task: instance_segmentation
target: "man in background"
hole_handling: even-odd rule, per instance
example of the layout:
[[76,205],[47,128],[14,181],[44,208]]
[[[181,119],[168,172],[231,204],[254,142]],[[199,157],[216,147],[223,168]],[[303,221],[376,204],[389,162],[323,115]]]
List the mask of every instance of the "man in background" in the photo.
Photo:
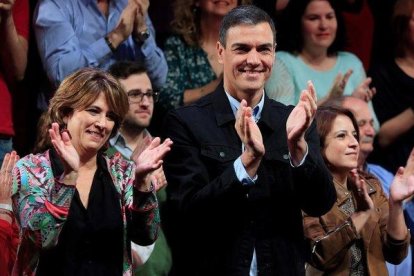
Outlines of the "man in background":
[[[109,141],[111,147],[107,150],[107,154],[111,155],[118,152],[129,160],[133,154],[138,154],[148,145],[152,138],[147,129],[150,123],[154,109],[154,104],[158,98],[158,92],[154,91],[149,77],[144,66],[138,63],[126,61],[116,63],[110,67],[109,72],[120,82],[128,96],[129,104],[129,110],[118,133]],[[155,245],[144,247],[132,243],[132,250],[134,269],[137,275],[149,275],[153,276],[162,275],[167,275],[171,267],[172,259],[169,247],[165,238],[162,228],[160,228],[159,235]],[[152,181],[157,191],[157,196],[160,206],[166,199],[166,193],[164,187],[167,183],[165,177],[162,166],[152,176]]]
[[167,73],[167,65],[162,50],[156,45],[154,28],[148,14],[149,0],[43,0],[39,0],[34,15],[34,28],[41,60],[48,76],[52,83],[56,86],[69,74],[83,67],[95,67],[107,69],[115,62],[125,60],[138,61],[144,64],[147,70],[149,78],[155,87],[160,88],[165,81]]

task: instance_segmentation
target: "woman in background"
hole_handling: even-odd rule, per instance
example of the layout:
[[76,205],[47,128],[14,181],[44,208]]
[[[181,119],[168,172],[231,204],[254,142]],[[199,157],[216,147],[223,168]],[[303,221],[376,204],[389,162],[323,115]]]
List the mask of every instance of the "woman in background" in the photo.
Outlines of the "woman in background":
[[377,87],[378,93],[373,99],[373,104],[381,126],[377,136],[378,146],[371,156],[372,161],[384,167],[391,172],[395,172],[399,166],[404,165],[405,161],[409,155],[411,150],[414,146],[414,0],[400,0],[396,2],[392,19],[392,23],[394,50],[394,58],[385,60],[376,66],[374,66],[370,72],[373,80],[373,84]]
[[224,16],[232,9],[240,4],[249,4],[252,0],[227,0],[223,1],[205,0],[176,0],[174,4],[174,19],[172,23],[172,27],[175,34],[167,39],[164,49],[164,54],[169,68],[166,83],[160,93],[160,103],[167,109],[175,108],[179,106],[186,105],[195,101],[213,91],[222,80],[222,73],[223,69],[217,58],[216,45],[218,40],[220,24]]
[[[376,92],[368,87],[372,79],[367,78],[361,61],[352,53],[341,51],[345,47],[344,27],[337,1],[331,0],[302,0],[300,1],[289,1],[288,5],[282,12],[279,24],[278,41],[278,51],[276,55],[276,65],[271,77],[266,85],[266,93],[272,98],[286,104],[297,104],[304,83],[310,79],[314,84],[318,95],[319,102],[325,101],[329,96],[335,84],[343,80],[342,94],[355,96],[369,101]],[[282,74],[285,70],[276,69],[278,66],[283,66],[288,71]],[[293,82],[293,91],[285,88],[292,87]]]

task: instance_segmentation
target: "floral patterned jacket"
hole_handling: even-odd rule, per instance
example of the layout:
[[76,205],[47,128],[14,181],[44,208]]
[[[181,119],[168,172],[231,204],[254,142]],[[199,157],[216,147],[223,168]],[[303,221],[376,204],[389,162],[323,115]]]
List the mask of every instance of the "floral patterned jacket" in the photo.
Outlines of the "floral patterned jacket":
[[[35,275],[41,250],[57,245],[59,235],[65,223],[75,190],[75,186],[67,186],[59,181],[60,176],[53,174],[50,157],[50,151],[35,155],[31,154],[19,160],[13,171],[13,208],[20,226],[21,238],[21,243],[13,273],[15,275]],[[155,191],[145,193],[134,190],[133,184],[135,175],[135,163],[123,159],[119,154],[109,158],[104,155],[106,163],[114,184],[120,196],[120,201],[124,226],[123,275],[132,275],[131,262],[131,253],[127,250],[129,241],[144,245],[152,243],[156,240],[160,221],[157,201]]]

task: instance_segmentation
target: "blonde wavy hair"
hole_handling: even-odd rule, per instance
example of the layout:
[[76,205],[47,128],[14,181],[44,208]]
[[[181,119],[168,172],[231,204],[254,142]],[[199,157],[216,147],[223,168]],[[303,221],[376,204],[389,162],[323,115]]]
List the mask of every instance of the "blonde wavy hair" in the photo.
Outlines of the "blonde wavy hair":
[[[172,22],[172,30],[177,34],[183,37],[184,41],[191,46],[198,46],[201,39],[200,22],[200,12],[195,3],[200,0],[175,0],[173,6],[174,14],[174,18]],[[247,5],[252,3],[252,0],[238,0],[238,5]]]

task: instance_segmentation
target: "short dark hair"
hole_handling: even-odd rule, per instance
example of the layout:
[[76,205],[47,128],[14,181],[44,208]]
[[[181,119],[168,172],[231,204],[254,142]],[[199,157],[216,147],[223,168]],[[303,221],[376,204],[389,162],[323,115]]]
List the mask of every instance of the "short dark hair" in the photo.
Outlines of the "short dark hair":
[[110,66],[109,71],[108,69],[109,73],[117,79],[126,79],[130,76],[136,74],[148,73],[143,63],[130,61],[125,60],[127,61],[119,61]]
[[[279,40],[278,49],[297,55],[303,50],[304,44],[302,29],[301,19],[304,14],[307,7],[313,0],[292,0],[280,14],[280,20],[278,30]],[[331,55],[335,54],[339,51],[344,49],[346,41],[345,29],[345,25],[339,4],[337,0],[326,0],[334,10],[337,22],[337,29],[335,39],[328,49],[327,54]]]
[[322,152],[325,145],[325,141],[326,137],[331,130],[332,129],[334,120],[340,115],[343,115],[347,117],[351,120],[357,134],[357,141],[359,141],[359,127],[354,115],[351,111],[342,107],[336,106],[323,106],[317,109],[315,119],[316,123],[318,132],[320,137],[320,147]]
[[274,43],[276,42],[276,32],[274,24],[271,18],[266,12],[259,8],[253,5],[242,5],[233,9],[226,15],[224,17],[221,24],[219,34],[219,41],[225,48],[226,44],[226,36],[229,29],[236,26],[243,25],[256,25],[260,23],[268,23],[272,31]]

